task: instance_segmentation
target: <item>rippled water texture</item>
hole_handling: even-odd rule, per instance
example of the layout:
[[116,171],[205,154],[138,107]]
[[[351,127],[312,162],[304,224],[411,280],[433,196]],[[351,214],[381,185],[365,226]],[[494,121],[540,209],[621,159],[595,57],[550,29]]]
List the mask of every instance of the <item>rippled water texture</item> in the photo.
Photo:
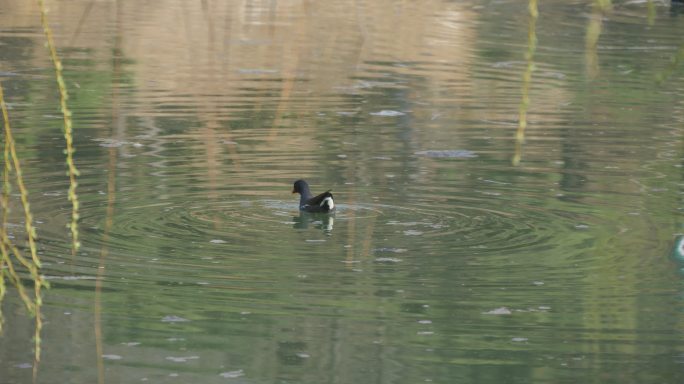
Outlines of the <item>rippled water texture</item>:
[[[684,9],[667,1],[617,1],[604,13],[590,1],[540,1],[527,127],[519,165],[512,165],[528,43],[528,10],[526,1],[174,1],[49,1],[49,20],[64,67],[74,122],[82,249],[72,257],[67,223],[71,221],[58,94],[36,3],[0,0],[0,75],[36,222],[43,273],[52,286],[44,295],[42,360],[37,368],[37,383],[680,383],[684,381],[683,180]],[[33,322],[12,288],[1,306],[6,321],[0,341],[0,384],[31,383]],[[291,182],[307,178],[315,194],[332,188],[338,209],[334,215],[300,214]],[[18,190],[14,185],[8,232],[20,245],[25,234]]]

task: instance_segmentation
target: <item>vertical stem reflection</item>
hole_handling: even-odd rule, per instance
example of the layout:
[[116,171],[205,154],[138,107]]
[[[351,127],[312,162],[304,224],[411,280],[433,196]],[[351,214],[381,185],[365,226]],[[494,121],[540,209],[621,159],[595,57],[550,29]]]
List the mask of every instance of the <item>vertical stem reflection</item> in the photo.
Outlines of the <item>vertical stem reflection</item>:
[[[94,307],[94,333],[95,337],[98,384],[105,384],[103,354],[102,313],[102,289],[106,268],[106,262],[108,251],[109,234],[113,225],[114,207],[116,196],[116,175],[117,149],[113,147],[109,149],[108,157],[107,206],[105,216],[105,223],[95,288]],[[118,95],[121,67],[120,55],[122,55],[122,28],[121,21],[122,5],[121,1],[116,1],[116,30],[113,53],[112,100],[112,137],[114,137],[117,128],[122,121]]]
[[612,5],[611,0],[595,0],[592,9],[592,14],[590,18],[585,39],[585,64],[588,77],[592,79],[597,77],[600,70],[597,49],[600,36],[602,32],[602,26],[605,13],[611,9]]
[[529,0],[528,5],[529,16],[528,29],[528,46],[525,57],[527,63],[523,78],[521,103],[519,107],[519,124],[516,132],[515,141],[515,152],[511,162],[516,166],[520,163],[522,156],[522,149],[525,139],[525,130],[527,126],[527,113],[529,106],[529,91],[531,82],[532,74],[534,70],[534,56],[537,44],[536,29],[536,24],[538,17],[538,9],[537,0]]

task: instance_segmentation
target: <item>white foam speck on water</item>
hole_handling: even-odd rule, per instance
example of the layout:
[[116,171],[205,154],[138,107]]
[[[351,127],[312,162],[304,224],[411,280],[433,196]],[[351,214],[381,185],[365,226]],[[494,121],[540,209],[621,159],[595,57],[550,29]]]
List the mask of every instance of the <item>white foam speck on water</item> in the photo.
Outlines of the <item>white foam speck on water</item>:
[[391,117],[398,116],[402,116],[406,114],[404,113],[399,111],[391,110],[382,110],[378,112],[371,112],[370,115],[377,116]]
[[241,368],[240,370],[224,372],[219,375],[225,378],[237,378],[243,376],[244,376],[244,372]]
[[169,316],[164,316],[161,321],[164,322],[171,322],[169,323],[178,322],[189,322],[190,320],[178,316],[172,315],[167,315]]
[[306,358],[310,358],[310,355],[306,353],[302,352],[300,352],[296,353],[296,355],[297,357],[305,359]]
[[512,313],[511,310],[506,307],[501,307],[485,312],[483,312],[483,314],[490,315],[509,315]]
[[481,191],[479,192],[483,195],[490,196],[501,196],[502,194],[498,192],[485,191]]
[[113,354],[106,354],[102,355],[102,358],[106,360],[121,360],[123,357],[119,355]]
[[408,236],[419,236],[423,234],[423,232],[422,231],[414,230],[407,230],[403,232],[403,233]]
[[99,146],[107,148],[116,148],[121,147],[125,145],[130,145],[136,148],[140,148],[144,146],[143,144],[136,142],[126,141],[108,138],[99,138],[92,141],[99,142]]
[[47,280],[64,280],[68,281],[81,280],[94,280],[97,278],[94,276],[53,276],[47,275],[42,277]]
[[432,335],[435,333],[431,331],[418,331],[417,334],[418,335],[427,336]]
[[495,180],[480,178],[477,179],[479,180],[488,183],[504,185],[509,185],[512,183],[508,182],[504,182]]
[[24,369],[32,368],[32,364],[30,363],[21,363],[14,366],[17,368]]
[[516,342],[524,342],[528,341],[528,338],[522,337],[513,337],[511,340],[511,341]]
[[424,157],[433,158],[474,158],[479,156],[475,152],[468,150],[430,150],[418,151],[413,154]]
[[304,241],[308,243],[322,243],[327,241],[324,239],[308,239]]
[[533,281],[532,284],[537,286],[541,286],[545,284],[544,283],[543,281]]
[[382,263],[398,263],[402,261],[402,259],[389,257],[381,257],[375,259],[375,262]]
[[266,74],[275,74],[279,72],[279,71],[275,69],[253,68],[241,68],[236,71],[240,74],[249,74],[253,75]]
[[176,357],[172,356],[169,356],[165,358],[165,359],[170,361],[180,363],[184,363],[190,360],[194,360],[199,359],[199,356]]
[[425,319],[423,320],[419,320],[418,323],[423,324],[432,324],[432,321],[430,320]]
[[224,240],[218,239],[217,239],[210,240],[210,243],[217,244],[223,244],[228,243]]
[[383,252],[402,253],[406,252],[409,250],[402,248],[396,248],[387,247],[383,248],[377,248],[372,251],[377,252]]
[[130,347],[137,346],[141,344],[140,342],[124,342],[120,344],[122,344],[122,345]]
[[584,224],[579,224],[574,226],[576,227],[574,228],[579,229],[588,229],[589,227],[588,225]]

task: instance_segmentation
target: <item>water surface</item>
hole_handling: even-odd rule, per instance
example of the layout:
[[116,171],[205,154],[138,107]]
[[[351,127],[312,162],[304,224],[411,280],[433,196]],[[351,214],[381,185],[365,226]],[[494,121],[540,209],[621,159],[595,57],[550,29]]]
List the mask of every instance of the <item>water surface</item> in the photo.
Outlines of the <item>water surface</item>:
[[[619,1],[603,16],[586,1],[550,1],[541,3],[527,128],[521,164],[512,166],[527,42],[527,3],[518,1],[334,2],[188,2],[52,1],[49,18],[64,65],[74,122],[79,176],[81,251],[73,258],[66,224],[70,221],[58,95],[36,6],[30,2],[0,0],[0,73],[36,221],[43,272],[53,287],[45,293],[43,348],[37,383],[181,383],[454,383],[680,383],[684,377],[683,273],[676,259],[675,241],[682,235],[684,79],[680,61],[684,12],[666,2]],[[0,339],[0,383],[31,383],[33,323],[12,289],[1,306],[7,323]],[[297,178],[307,178],[315,192],[332,188],[338,207],[335,216],[301,215],[290,187]],[[21,239],[23,223],[16,195],[9,233]],[[587,48],[587,34],[602,19],[597,49]]]

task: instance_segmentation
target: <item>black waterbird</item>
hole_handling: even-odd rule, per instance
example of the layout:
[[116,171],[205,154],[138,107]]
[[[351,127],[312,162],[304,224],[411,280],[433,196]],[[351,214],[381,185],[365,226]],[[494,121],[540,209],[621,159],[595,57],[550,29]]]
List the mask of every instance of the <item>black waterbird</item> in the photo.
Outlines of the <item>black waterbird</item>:
[[314,213],[328,213],[334,211],[335,207],[331,191],[329,190],[316,196],[312,196],[307,182],[301,179],[294,182],[292,193],[299,193],[300,197],[299,210]]

